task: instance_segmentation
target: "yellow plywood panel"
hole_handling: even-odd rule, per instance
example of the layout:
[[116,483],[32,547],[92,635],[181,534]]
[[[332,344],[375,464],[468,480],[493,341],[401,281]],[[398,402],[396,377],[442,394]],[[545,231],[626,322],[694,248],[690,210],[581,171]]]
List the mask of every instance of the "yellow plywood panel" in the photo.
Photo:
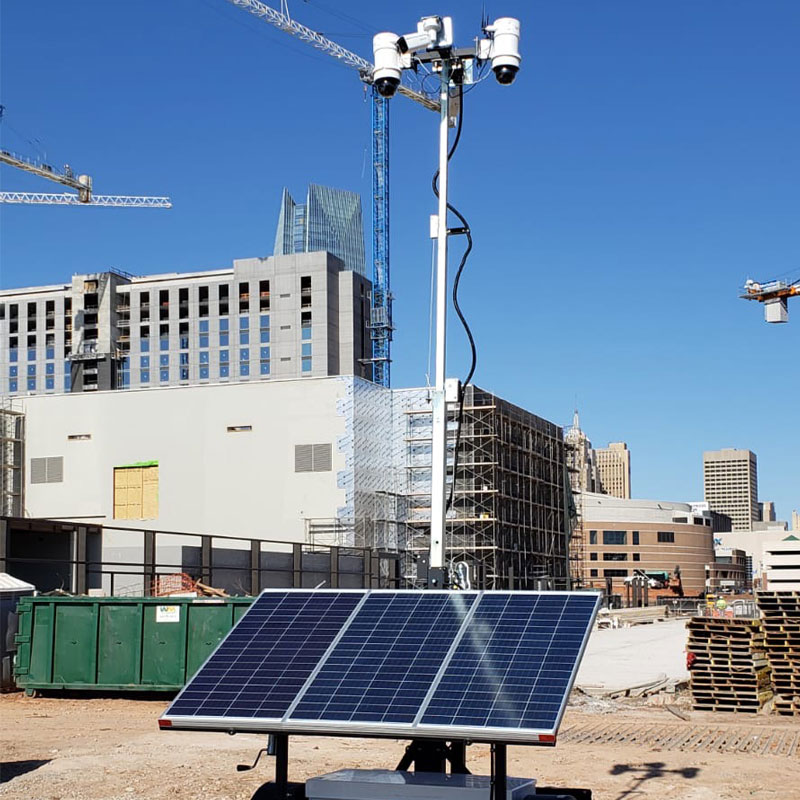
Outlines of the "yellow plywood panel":
[[142,468],[130,468],[125,470],[127,473],[128,488],[137,488],[141,491],[142,481]]
[[127,476],[128,472],[126,469],[114,468],[114,483],[115,489],[127,487],[128,483],[128,480]]
[[159,466],[151,466],[143,468],[142,473],[143,484],[152,483],[158,484],[159,476]]
[[157,483],[147,483],[144,488],[142,504],[142,517],[146,519],[152,519],[158,517],[158,484]]

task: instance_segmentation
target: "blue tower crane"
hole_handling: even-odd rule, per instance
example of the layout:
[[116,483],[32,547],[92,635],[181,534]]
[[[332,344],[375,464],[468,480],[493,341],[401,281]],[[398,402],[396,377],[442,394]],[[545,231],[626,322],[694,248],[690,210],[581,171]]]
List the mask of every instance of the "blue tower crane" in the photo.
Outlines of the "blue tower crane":
[[[357,70],[362,81],[371,86],[372,102],[371,124],[372,128],[373,193],[372,213],[373,227],[372,256],[372,300],[369,326],[372,344],[373,381],[384,386],[390,386],[391,343],[393,330],[392,317],[392,297],[390,284],[389,217],[389,107],[387,99],[378,94],[372,85],[372,63],[291,18],[285,3],[279,11],[257,0],[227,0],[233,4]],[[440,108],[437,102],[407,86],[398,86],[399,93],[438,113]]]

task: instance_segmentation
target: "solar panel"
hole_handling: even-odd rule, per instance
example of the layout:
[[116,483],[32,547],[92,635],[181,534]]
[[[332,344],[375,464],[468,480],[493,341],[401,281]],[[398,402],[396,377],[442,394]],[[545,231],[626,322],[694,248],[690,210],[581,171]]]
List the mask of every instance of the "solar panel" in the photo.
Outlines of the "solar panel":
[[260,596],[172,703],[167,713],[192,717],[236,717],[281,719],[318,663],[363,597],[363,592],[278,591],[264,593]]
[[324,665],[289,715],[290,720],[320,720],[379,723],[412,723],[458,632],[475,600],[475,595],[452,592],[418,592],[374,592],[369,595],[326,660]]
[[558,725],[589,624],[593,618],[597,601],[593,594],[539,594],[485,593],[464,631],[446,670],[438,683],[419,724],[466,728],[507,728],[535,730],[555,730]]
[[555,592],[461,592],[402,590],[266,590],[162,716],[161,726],[179,728],[377,736],[455,738],[483,741],[553,742],[600,599],[597,593]]

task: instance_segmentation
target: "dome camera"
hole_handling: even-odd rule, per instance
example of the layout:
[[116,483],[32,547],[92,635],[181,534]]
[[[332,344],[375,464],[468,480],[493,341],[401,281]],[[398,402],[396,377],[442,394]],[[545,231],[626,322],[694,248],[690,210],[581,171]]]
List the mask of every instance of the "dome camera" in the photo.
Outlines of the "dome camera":
[[510,85],[514,80],[519,70],[521,58],[519,53],[520,23],[516,18],[498,18],[491,26],[487,26],[486,31],[491,37],[491,46],[490,51],[491,65],[497,81],[502,85]]
[[373,39],[374,68],[372,77],[376,91],[383,97],[389,98],[394,96],[400,84],[402,71],[402,61],[398,43],[399,37],[394,33],[383,32],[375,35]]

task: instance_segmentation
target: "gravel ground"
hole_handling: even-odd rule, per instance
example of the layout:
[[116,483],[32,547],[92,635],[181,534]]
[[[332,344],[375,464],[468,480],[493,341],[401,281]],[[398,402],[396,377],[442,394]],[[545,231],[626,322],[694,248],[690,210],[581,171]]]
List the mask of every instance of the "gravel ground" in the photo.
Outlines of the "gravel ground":
[[[18,693],[0,696],[0,798],[32,800],[249,800],[258,786],[272,777],[272,759],[266,759],[252,772],[236,773],[236,763],[250,762],[264,742],[263,736],[158,731],[156,721],[168,700],[58,697],[29,698]],[[679,798],[683,800],[739,800],[743,798],[791,800],[800,799],[800,752],[785,756],[669,751],[642,744],[581,744],[565,741],[554,749],[517,747],[509,748],[509,774],[537,778],[540,784],[592,787],[596,800],[639,800],[643,798]],[[393,768],[403,754],[404,742],[294,736],[290,741],[290,779],[299,780],[345,767]],[[562,727],[596,721],[626,722],[643,726],[674,725],[680,721],[659,705],[585,702],[569,709]],[[701,714],[689,713],[691,725],[770,726],[795,734],[800,728],[800,720],[752,715]],[[469,749],[469,765],[474,773],[489,774],[488,747],[474,746]]]

